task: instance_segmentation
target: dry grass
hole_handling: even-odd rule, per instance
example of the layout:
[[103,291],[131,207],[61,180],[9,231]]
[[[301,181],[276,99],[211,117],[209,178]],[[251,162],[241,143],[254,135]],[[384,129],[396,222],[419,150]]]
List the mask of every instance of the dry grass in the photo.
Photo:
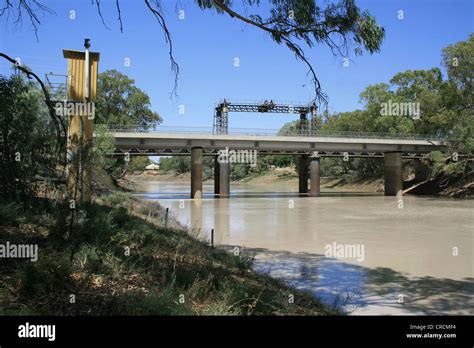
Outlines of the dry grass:
[[[26,211],[24,207],[19,207],[15,217],[4,220],[0,229],[0,244],[14,237],[18,243],[35,240],[39,243],[40,257],[37,263],[21,260],[2,260],[0,292],[0,314],[79,315],[248,315],[315,315],[338,314],[337,311],[322,304],[311,295],[291,288],[281,282],[267,276],[259,275],[251,270],[253,260],[251,255],[236,256],[223,250],[208,246],[201,231],[188,231],[170,218],[168,228],[164,227],[163,208],[155,203],[142,203],[123,194],[116,194],[110,197],[105,197],[76,215],[71,230],[68,209],[43,202],[39,208]],[[288,303],[288,297],[290,293],[295,295],[295,303]],[[75,302],[71,304],[71,295],[75,296]]]

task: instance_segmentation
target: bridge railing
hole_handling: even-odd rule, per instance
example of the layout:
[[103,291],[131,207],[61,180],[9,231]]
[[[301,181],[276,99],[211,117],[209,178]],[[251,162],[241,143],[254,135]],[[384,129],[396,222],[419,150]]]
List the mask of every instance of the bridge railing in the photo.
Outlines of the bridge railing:
[[[302,129],[304,130],[290,130],[286,132],[275,129],[247,128],[234,128],[228,131],[228,135],[259,136],[306,137],[330,137],[353,138],[395,139],[423,140],[442,141],[445,139],[436,135],[425,134],[399,133],[363,132],[348,132],[344,131],[336,132],[332,131],[314,130]],[[175,126],[162,126],[146,127],[138,125],[125,126],[119,125],[115,126],[107,125],[107,129],[111,132],[140,133],[149,133],[202,134],[208,135],[213,133],[213,127],[197,127]]]

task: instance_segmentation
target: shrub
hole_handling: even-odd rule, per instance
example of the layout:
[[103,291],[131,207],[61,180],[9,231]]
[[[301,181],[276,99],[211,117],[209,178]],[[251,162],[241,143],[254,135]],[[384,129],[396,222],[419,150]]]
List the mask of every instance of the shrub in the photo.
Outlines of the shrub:
[[114,207],[117,206],[125,206],[125,205],[130,199],[130,194],[125,192],[120,191],[116,191],[116,192],[110,194],[102,198],[105,203],[109,205]]
[[63,253],[50,253],[42,252],[47,256],[42,256],[40,251],[38,262],[25,262],[17,271],[17,278],[21,281],[20,294],[25,297],[37,298],[42,295],[60,292],[68,286],[69,282],[69,276],[71,272],[70,263],[65,254]]
[[14,203],[10,203],[6,204],[2,203],[0,205],[0,224],[9,225],[7,224],[15,225],[17,224],[21,215],[20,213],[23,209],[22,204],[12,202]]

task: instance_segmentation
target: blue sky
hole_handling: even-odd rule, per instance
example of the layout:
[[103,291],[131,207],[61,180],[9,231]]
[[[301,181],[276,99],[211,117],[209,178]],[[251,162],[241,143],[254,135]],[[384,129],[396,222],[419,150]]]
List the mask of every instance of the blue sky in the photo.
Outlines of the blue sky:
[[[17,26],[3,17],[0,21],[0,51],[19,58],[41,76],[47,72],[66,73],[66,62],[62,55],[62,48],[83,49],[83,38],[91,38],[92,50],[101,52],[100,70],[117,69],[135,79],[136,85],[151,96],[152,108],[162,116],[166,126],[212,126],[214,104],[224,98],[239,101],[257,101],[272,99],[278,102],[305,103],[311,98],[306,68],[286,47],[276,45],[266,33],[229,17],[210,11],[202,11],[191,1],[184,0],[178,1],[164,0],[166,20],[172,35],[176,59],[180,65],[181,71],[177,100],[169,99],[173,81],[164,36],[155,19],[142,2],[134,0],[121,0],[124,34],[120,33],[114,1],[102,0],[102,10],[109,30],[104,27],[94,7],[89,0],[46,0],[42,2],[55,10],[56,14],[42,16],[37,41],[32,28],[25,18],[22,26]],[[368,10],[386,30],[386,36],[380,53],[372,55],[366,53],[361,57],[351,56],[349,67],[344,67],[342,58],[333,56],[328,47],[318,46],[306,51],[317,72],[324,91],[329,97],[329,111],[348,111],[360,108],[359,93],[368,85],[387,81],[398,72],[410,69],[428,69],[440,65],[442,47],[466,39],[474,29],[474,0],[365,0],[356,2],[362,8]],[[230,128],[257,128],[276,129],[297,116],[268,114],[239,114],[230,115]],[[0,73],[10,73],[10,66],[4,60],[0,64]],[[239,57],[240,67],[234,67],[234,57]],[[179,10],[185,10],[185,20],[179,18]],[[398,10],[403,10],[404,20],[398,19]],[[70,19],[70,10],[75,10],[75,20]],[[124,66],[125,58],[130,58],[130,67]],[[179,113],[180,105],[184,105],[184,114]]]

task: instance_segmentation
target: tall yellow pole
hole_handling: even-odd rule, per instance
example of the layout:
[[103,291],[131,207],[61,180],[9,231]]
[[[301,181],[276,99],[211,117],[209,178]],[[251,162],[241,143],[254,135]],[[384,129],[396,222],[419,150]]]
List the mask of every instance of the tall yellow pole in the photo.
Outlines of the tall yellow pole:
[[63,50],[63,55],[68,61],[68,73],[67,96],[69,116],[68,129],[68,149],[69,159],[67,179],[68,193],[70,198],[74,199],[79,204],[90,202],[90,165],[89,156],[92,145],[93,137],[94,114],[97,88],[98,65],[100,54],[96,52],[88,52],[89,45],[89,40],[86,38],[86,51],[67,50]]

